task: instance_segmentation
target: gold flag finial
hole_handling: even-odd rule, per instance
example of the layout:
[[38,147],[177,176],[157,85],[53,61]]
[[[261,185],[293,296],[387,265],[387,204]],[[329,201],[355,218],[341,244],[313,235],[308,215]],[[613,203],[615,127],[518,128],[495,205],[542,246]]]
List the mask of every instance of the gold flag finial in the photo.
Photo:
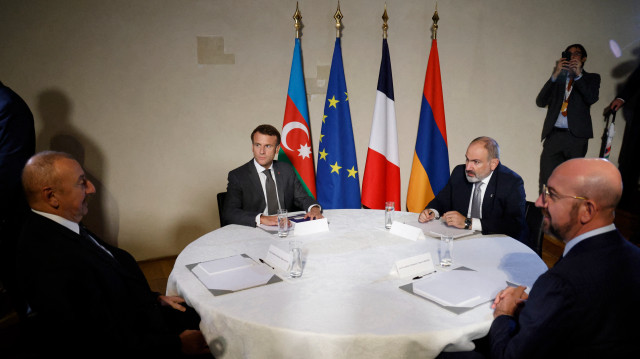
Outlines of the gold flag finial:
[[298,5],[298,1],[296,4],[296,10],[293,16],[294,22],[294,26],[296,30],[296,38],[300,38],[300,31],[302,27],[302,25],[301,21],[302,17],[299,10]]
[[439,18],[437,8],[437,1],[436,4],[436,9],[432,18],[433,22],[434,22],[432,28],[432,39],[437,39],[437,35],[438,25]]
[[387,31],[389,26],[388,26],[387,22],[389,18],[387,14],[386,3],[385,1],[385,9],[383,15],[382,14],[383,23],[382,27],[383,31],[383,39],[386,39],[387,37]]
[[342,36],[340,36],[340,32],[342,25],[341,21],[343,17],[343,16],[340,10],[340,4],[338,0],[338,5],[336,13],[334,14],[334,18],[336,21],[336,37],[338,38]]

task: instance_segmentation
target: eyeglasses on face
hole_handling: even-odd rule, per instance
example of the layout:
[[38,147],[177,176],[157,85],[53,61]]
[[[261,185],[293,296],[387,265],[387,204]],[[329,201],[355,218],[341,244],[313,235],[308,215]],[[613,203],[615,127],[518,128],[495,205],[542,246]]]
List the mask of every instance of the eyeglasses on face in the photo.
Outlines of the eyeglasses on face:
[[548,188],[546,184],[543,184],[542,193],[542,200],[545,205],[548,201],[549,198],[551,201],[555,201],[560,199],[569,198],[577,199],[582,200],[588,200],[588,198],[579,196],[563,195],[556,193],[551,193]]

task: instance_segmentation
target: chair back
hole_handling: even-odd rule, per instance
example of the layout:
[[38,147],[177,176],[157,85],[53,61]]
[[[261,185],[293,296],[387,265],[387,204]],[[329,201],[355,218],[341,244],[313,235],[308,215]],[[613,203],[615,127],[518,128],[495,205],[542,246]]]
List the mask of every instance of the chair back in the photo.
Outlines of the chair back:
[[226,225],[223,220],[223,209],[226,192],[221,192],[217,194],[217,201],[219,212],[220,226],[222,227]]
[[529,232],[529,247],[541,257],[542,257],[542,244],[544,235],[542,229],[543,216],[540,208],[535,207],[535,202],[526,201],[525,217]]

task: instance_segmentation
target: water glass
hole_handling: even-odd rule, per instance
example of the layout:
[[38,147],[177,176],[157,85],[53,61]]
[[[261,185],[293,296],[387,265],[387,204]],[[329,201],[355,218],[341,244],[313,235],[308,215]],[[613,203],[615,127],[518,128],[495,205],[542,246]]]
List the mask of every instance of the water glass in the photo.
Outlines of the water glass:
[[291,255],[291,260],[288,271],[291,278],[296,278],[301,277],[303,270],[301,241],[289,241],[289,247]]
[[454,241],[452,236],[441,235],[440,243],[440,267],[448,267],[452,265],[452,261],[453,243]]
[[288,217],[288,211],[285,209],[278,209],[277,215],[278,229],[278,233],[279,237],[287,237],[289,232],[290,227]]
[[394,202],[390,201],[391,202],[385,202],[385,227],[386,229],[390,229],[392,225],[393,219],[393,214],[395,210],[395,207]]

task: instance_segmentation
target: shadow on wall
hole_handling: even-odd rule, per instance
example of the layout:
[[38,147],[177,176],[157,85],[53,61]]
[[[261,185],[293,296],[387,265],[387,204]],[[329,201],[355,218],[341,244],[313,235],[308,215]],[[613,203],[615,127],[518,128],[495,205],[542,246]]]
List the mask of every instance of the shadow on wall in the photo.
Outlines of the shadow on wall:
[[[37,151],[51,150],[65,152],[74,156],[84,169],[87,176],[96,188],[96,192],[89,201],[89,214],[82,220],[85,225],[104,240],[110,244],[117,246],[117,241],[119,229],[119,209],[115,199],[102,182],[105,175],[105,165],[102,152],[90,138],[73,126],[71,122],[72,104],[69,98],[59,89],[46,89],[39,94],[37,107],[43,126],[37,135],[36,146]],[[90,158],[90,163],[85,163],[86,158]]]

